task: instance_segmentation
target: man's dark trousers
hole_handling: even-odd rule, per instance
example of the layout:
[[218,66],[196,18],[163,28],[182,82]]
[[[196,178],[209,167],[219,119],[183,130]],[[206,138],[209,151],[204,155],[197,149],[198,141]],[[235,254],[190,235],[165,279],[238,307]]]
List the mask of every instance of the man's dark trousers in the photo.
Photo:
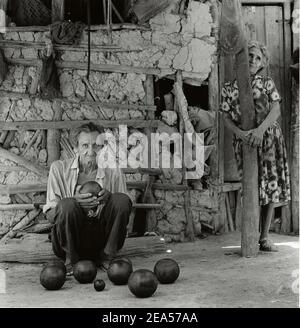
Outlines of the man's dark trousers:
[[132,205],[130,198],[126,194],[120,193],[113,193],[107,201],[99,216],[94,218],[88,218],[86,214],[74,198],[63,198],[57,205],[55,209],[55,224],[52,230],[52,234],[51,238],[53,250],[55,255],[65,260],[67,255],[73,264],[80,260],[87,259],[95,261],[99,261],[103,252],[107,255],[113,256],[123,247],[127,232],[127,226]]

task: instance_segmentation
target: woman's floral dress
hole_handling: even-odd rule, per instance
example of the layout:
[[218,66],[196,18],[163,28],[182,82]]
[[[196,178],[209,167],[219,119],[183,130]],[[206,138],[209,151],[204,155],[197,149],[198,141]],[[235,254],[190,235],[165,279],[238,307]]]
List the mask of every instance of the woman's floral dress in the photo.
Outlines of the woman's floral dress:
[[[265,131],[262,144],[258,149],[259,190],[260,205],[265,205],[271,203],[276,203],[290,200],[290,182],[286,148],[284,142],[283,135],[279,124],[275,122]],[[270,77],[264,77],[257,75],[252,78],[251,83],[253,91],[257,127],[261,124],[267,116],[271,109],[271,103],[282,100],[281,99],[273,81]],[[241,129],[241,117],[239,101],[239,92],[236,79],[234,82],[226,82],[222,90],[221,111],[229,114],[233,122]],[[243,165],[242,158],[242,141],[234,135],[233,141],[233,145],[239,173],[241,178]]]

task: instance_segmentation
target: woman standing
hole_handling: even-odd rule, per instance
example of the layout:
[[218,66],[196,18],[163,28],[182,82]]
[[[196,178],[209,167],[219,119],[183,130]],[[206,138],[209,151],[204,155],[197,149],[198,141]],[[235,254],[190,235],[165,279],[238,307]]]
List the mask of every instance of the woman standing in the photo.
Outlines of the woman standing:
[[259,242],[260,250],[265,251],[277,251],[277,248],[270,241],[268,235],[275,203],[290,201],[290,187],[289,172],[286,149],[281,128],[277,121],[280,115],[280,103],[281,99],[272,78],[267,76],[257,75],[268,65],[269,59],[268,53],[266,47],[256,42],[251,42],[248,47],[249,55],[249,68],[253,93],[255,112],[256,128],[245,132],[241,128],[241,115],[239,101],[239,92],[236,80],[232,82],[225,83],[222,92],[221,110],[224,114],[225,125],[234,133],[233,144],[239,174],[242,178],[243,159],[242,150],[242,142],[247,143],[254,147],[258,147],[258,169],[259,203],[261,207],[261,232]]

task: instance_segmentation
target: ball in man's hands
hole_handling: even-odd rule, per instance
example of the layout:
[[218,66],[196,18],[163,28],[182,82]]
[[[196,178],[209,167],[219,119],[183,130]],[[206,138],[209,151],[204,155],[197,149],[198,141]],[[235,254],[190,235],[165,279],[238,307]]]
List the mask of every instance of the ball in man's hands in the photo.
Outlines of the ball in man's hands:
[[85,194],[90,193],[93,195],[91,196],[98,196],[99,192],[103,189],[102,188],[96,181],[86,181],[81,187],[79,191],[81,194]]

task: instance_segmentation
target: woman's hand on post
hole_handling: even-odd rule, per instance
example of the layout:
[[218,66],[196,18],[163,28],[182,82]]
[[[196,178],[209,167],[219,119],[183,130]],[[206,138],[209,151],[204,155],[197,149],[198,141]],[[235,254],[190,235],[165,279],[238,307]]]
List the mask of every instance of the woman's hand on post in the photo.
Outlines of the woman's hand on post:
[[239,129],[240,130],[236,133],[237,137],[238,137],[245,143],[249,144],[249,138],[250,140],[249,131],[246,131]]
[[263,139],[264,131],[262,129],[258,128],[250,130],[247,132],[249,136],[249,143],[252,147],[256,147],[261,146]]

